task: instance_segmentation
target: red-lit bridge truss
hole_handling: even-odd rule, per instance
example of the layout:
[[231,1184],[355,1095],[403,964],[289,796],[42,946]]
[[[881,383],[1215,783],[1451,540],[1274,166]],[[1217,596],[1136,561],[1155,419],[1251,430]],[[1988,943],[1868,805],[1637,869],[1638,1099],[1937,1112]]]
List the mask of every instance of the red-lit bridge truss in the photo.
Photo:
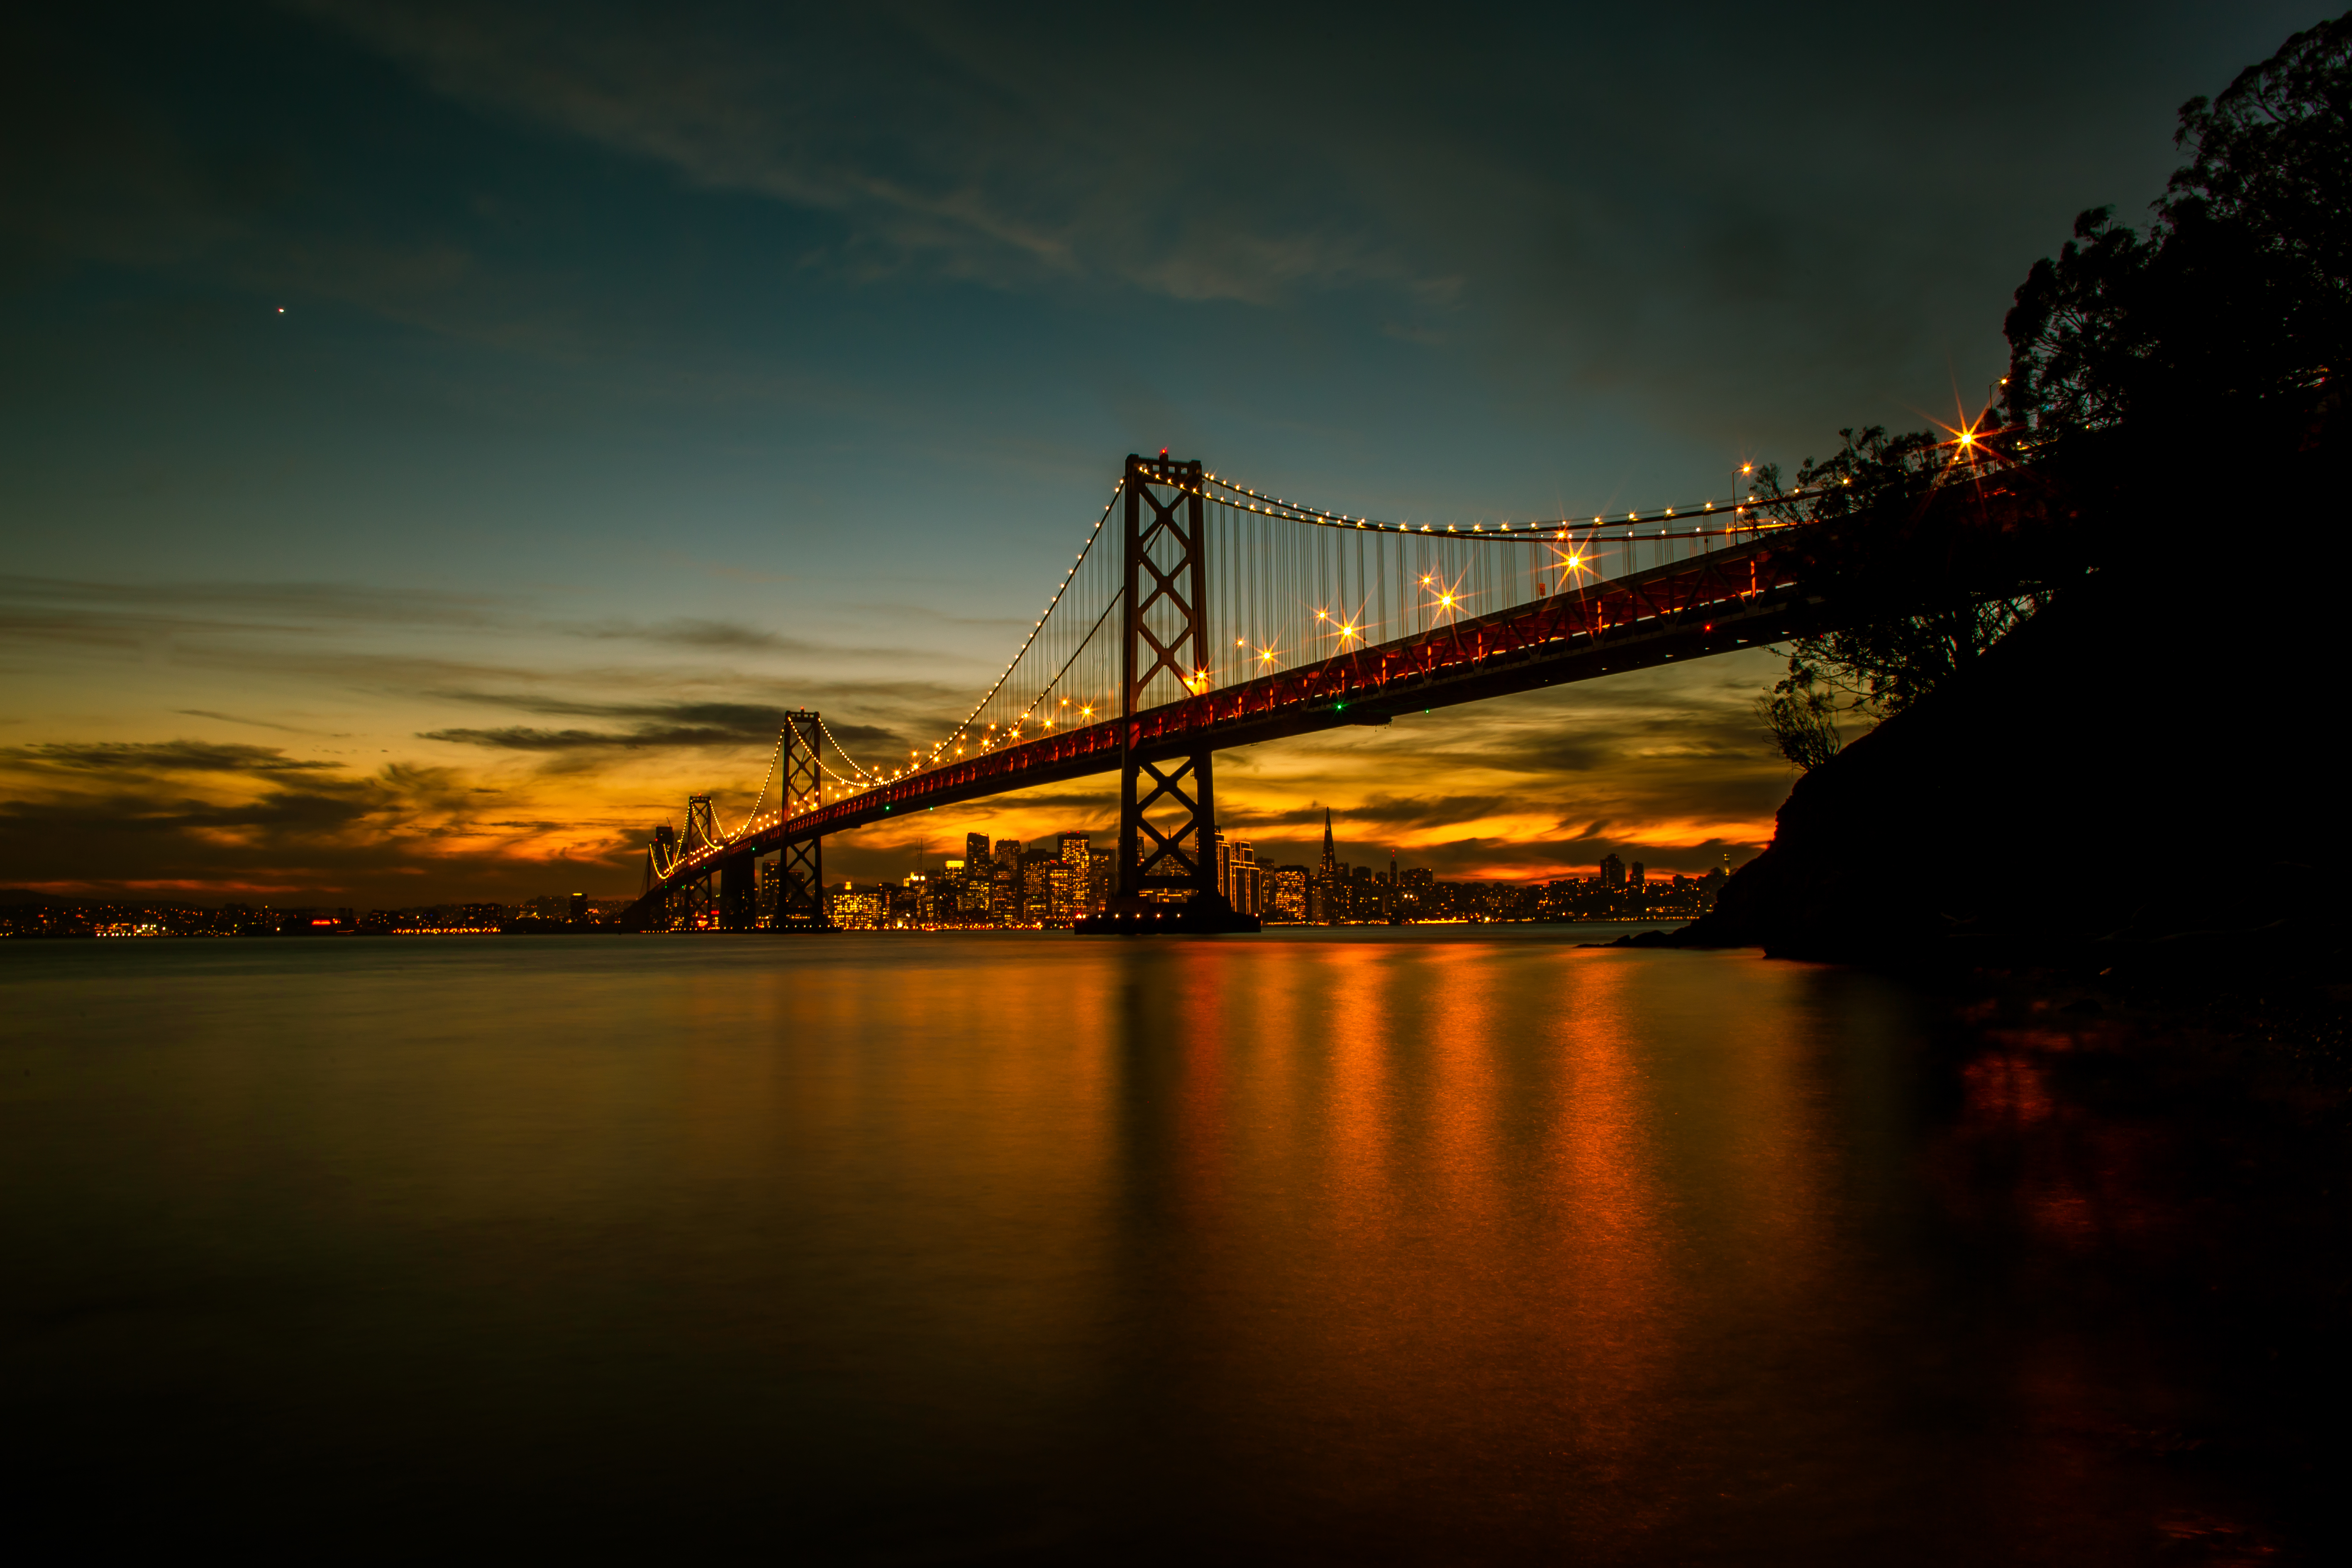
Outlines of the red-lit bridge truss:
[[[1213,820],[1207,757],[1215,751],[1590,679],[1759,645],[1886,613],[1922,594],[2011,585],[2051,510],[2014,468],[1958,464],[1936,484],[1895,506],[1820,520],[1821,493],[1581,520],[1452,528],[1371,522],[1276,500],[1164,458],[1131,458],[1118,490],[1006,675],[949,739],[898,768],[835,770],[823,761],[823,720],[794,713],[778,744],[779,804],[726,833],[698,796],[682,837],[656,837],[639,924],[676,889],[773,852],[802,861],[812,900],[821,867],[794,847],[889,817],[1116,770],[1125,774],[1122,848],[1129,886],[1202,887]],[[1094,608],[1076,589],[1120,499],[1128,500],[1124,546]],[[1288,616],[1334,648],[1278,668],[1280,632],[1260,645],[1244,622],[1269,627]],[[1537,563],[1521,581],[1463,562],[1511,550]],[[1149,817],[1171,801],[1192,816],[1191,838],[1153,829]],[[1267,576],[1290,580],[1269,617],[1243,615]],[[1391,576],[1412,588],[1412,602],[1369,611]],[[1307,562],[1287,531],[1320,530],[1323,564]],[[1369,574],[1361,565],[1366,534],[1393,559]],[[1080,626],[1056,648],[1047,628],[1075,609]],[[1030,696],[1013,701],[1026,659],[1042,650]],[[1504,607],[1467,614],[1481,581]],[[1212,595],[1234,601],[1211,635]],[[1202,509],[1224,509],[1230,525],[1221,536]],[[1352,584],[1343,555],[1352,542],[1359,556]]]

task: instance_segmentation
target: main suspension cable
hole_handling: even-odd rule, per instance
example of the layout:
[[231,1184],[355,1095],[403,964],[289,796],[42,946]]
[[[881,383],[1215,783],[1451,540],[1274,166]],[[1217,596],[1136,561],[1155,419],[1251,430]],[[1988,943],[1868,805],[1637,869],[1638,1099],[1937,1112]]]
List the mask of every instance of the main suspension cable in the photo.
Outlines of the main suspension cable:
[[[1264,516],[1315,526],[1419,534],[1444,534],[1464,539],[1518,542],[1543,532],[1586,529],[1629,529],[1642,524],[1682,521],[1729,511],[1735,521],[1717,531],[1699,530],[1685,536],[1702,537],[1710,531],[1748,531],[1787,524],[1748,517],[1760,503],[1755,500],[1706,500],[1697,505],[1629,511],[1622,519],[1596,513],[1591,520],[1566,518],[1485,525],[1415,525],[1338,513],[1277,498],[1204,471],[1202,491],[1187,491]],[[1770,499],[1775,505],[1819,498],[1831,492],[1826,489],[1774,494]],[[1221,497],[1207,496],[1210,488],[1225,493]]]
[[1055,591],[1052,599],[1011,661],[967,717],[945,739],[931,750],[935,760],[945,748],[966,734],[1018,666],[1061,601],[1112,513],[1126,486],[1123,477],[1115,486],[1110,499],[1075,562]]

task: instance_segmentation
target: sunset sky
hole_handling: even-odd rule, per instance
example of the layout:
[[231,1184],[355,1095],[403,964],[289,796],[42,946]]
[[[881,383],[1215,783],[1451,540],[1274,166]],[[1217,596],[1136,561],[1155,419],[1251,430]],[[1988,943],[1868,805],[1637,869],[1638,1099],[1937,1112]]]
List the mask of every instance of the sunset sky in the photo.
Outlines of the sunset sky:
[[[1739,463],[1822,454],[1842,425],[1915,426],[1984,398],[2011,289],[2085,206],[2112,202],[2136,222],[2173,166],[2174,110],[2326,13],[2309,4],[1281,9],[317,3],[16,9],[0,27],[0,886],[378,904],[635,889],[645,835],[696,788],[748,805],[784,708],[809,705],[890,756],[940,736],[1003,666],[1102,507],[1125,453],[1166,448],[1284,495],[1374,517],[1520,518],[1721,495]],[[1759,651],[1222,755],[1220,817],[1270,860],[1308,859],[1330,806],[1346,858],[1400,857],[1446,876],[1587,875],[1603,853],[1693,872],[1754,854],[1791,781],[1750,712],[1780,661]],[[981,832],[1022,838],[1116,821],[1108,781],[1006,798],[827,842],[830,877],[893,877]]]

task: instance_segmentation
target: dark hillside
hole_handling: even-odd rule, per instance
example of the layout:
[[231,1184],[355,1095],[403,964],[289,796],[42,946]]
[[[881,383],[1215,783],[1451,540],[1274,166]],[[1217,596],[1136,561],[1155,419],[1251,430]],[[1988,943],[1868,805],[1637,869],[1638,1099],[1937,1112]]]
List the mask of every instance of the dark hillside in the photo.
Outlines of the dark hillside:
[[[1690,945],[1761,945],[1774,954],[1930,969],[2056,965],[2179,980],[2213,968],[2290,968],[2310,980],[2344,981],[2345,799],[2347,525],[2352,525],[2352,464],[2338,422],[2325,443],[2309,432],[2216,450],[2105,451],[2095,472],[2065,480],[2090,497],[2084,521],[2105,539],[2101,565],[1970,669],[1802,778],[1780,811],[1772,845],[1729,881],[1715,911],[1676,937]],[[2158,474],[2227,468],[2228,481],[2178,484]]]

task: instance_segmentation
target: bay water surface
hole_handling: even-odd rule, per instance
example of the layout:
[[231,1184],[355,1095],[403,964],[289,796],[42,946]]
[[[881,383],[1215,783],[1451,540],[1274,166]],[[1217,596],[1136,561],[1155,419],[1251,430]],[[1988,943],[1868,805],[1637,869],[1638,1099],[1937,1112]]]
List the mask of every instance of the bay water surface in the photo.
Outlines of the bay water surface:
[[1301,931],[1186,942],[1012,935],[0,942],[0,1240],[10,1513],[65,1560],[172,1544],[325,1561],[489,1556],[839,1562],[2279,1562],[2299,1541],[2257,1464],[2213,1462],[2204,1424],[2238,1373],[2221,1333],[2146,1280],[2184,1219],[2134,1128],[2072,1110],[2030,1056],[1953,1058],[1930,1005],[1887,979],[1756,956],[1580,947],[1613,930],[1529,927]]

